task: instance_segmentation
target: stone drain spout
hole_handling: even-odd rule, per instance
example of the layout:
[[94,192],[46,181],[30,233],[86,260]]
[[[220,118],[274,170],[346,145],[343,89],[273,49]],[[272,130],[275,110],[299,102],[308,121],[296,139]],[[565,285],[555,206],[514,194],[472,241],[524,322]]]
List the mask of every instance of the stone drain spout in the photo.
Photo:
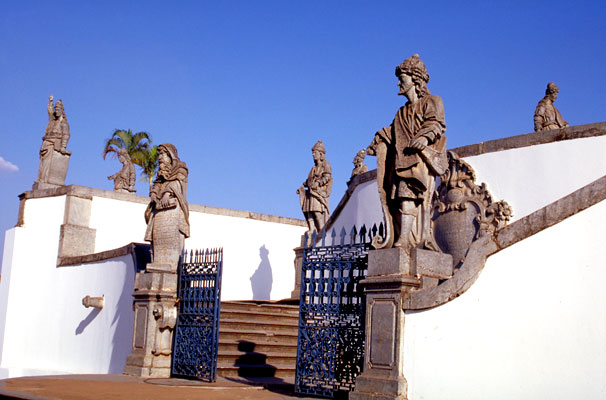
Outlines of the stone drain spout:
[[93,297],[86,295],[82,300],[82,304],[87,308],[92,307],[100,309],[103,309],[104,305],[104,295],[100,297]]

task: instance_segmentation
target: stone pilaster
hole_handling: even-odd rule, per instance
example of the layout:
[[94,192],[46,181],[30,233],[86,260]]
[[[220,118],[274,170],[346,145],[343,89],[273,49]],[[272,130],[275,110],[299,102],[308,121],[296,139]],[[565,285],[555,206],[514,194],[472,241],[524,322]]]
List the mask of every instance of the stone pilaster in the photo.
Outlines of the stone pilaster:
[[124,374],[146,377],[170,377],[172,336],[176,320],[177,274],[168,272],[141,272],[136,276],[135,289],[133,294],[135,315],[133,335],[133,342],[131,354],[127,358]]
[[303,252],[305,248],[301,247],[294,248],[295,256],[294,264],[295,270],[295,284],[294,289],[291,293],[291,298],[296,299],[300,299],[301,282],[301,278],[303,258]]
[[61,226],[58,255],[59,262],[64,257],[69,257],[80,256],[95,253],[95,248],[96,230],[89,227],[91,214],[92,200],[92,196],[77,195],[67,195],[66,199],[64,215],[64,222]]

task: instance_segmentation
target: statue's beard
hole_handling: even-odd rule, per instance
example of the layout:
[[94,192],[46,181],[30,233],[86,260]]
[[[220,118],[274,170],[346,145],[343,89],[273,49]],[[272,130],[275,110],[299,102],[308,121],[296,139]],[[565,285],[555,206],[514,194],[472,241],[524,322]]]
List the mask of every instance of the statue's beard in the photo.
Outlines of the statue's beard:
[[170,171],[170,166],[165,164],[161,164],[159,167],[158,176],[165,179],[168,178]]

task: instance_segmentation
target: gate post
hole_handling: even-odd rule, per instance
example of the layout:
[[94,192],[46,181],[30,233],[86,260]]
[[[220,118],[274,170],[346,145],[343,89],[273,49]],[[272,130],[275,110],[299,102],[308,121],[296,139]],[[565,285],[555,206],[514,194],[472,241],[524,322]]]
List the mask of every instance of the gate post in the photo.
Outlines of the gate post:
[[177,274],[153,271],[153,264],[149,264],[146,272],[138,273],[135,280],[134,301],[133,307],[135,312],[132,351],[127,357],[124,374],[146,377],[170,377],[171,367],[171,357],[172,335],[176,322]]
[[353,400],[368,400],[407,399],[407,382],[404,376],[404,333],[405,315],[402,303],[407,293],[420,287],[426,283],[423,276],[427,265],[432,265],[436,268],[452,269],[452,256],[425,250],[413,249],[410,256],[402,247],[369,251],[368,275],[361,283],[364,287],[366,295],[366,323],[365,360],[363,373],[357,377],[355,391],[348,397]]

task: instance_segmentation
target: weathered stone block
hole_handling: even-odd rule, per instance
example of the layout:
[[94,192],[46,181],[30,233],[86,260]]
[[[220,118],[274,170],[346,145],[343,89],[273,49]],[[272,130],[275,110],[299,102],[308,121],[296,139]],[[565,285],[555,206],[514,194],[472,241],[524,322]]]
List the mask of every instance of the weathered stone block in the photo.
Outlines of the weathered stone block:
[[368,276],[374,276],[400,274],[410,275],[414,276],[416,272],[411,264],[409,255],[401,248],[393,248],[369,251]]
[[70,257],[94,253],[95,246],[96,230],[86,227],[77,225],[63,224],[60,229],[59,251],[58,254],[59,257]]
[[413,249],[411,253],[411,257],[414,264],[416,273],[423,276],[441,279],[447,279],[453,276],[453,266],[452,255],[423,249]]

